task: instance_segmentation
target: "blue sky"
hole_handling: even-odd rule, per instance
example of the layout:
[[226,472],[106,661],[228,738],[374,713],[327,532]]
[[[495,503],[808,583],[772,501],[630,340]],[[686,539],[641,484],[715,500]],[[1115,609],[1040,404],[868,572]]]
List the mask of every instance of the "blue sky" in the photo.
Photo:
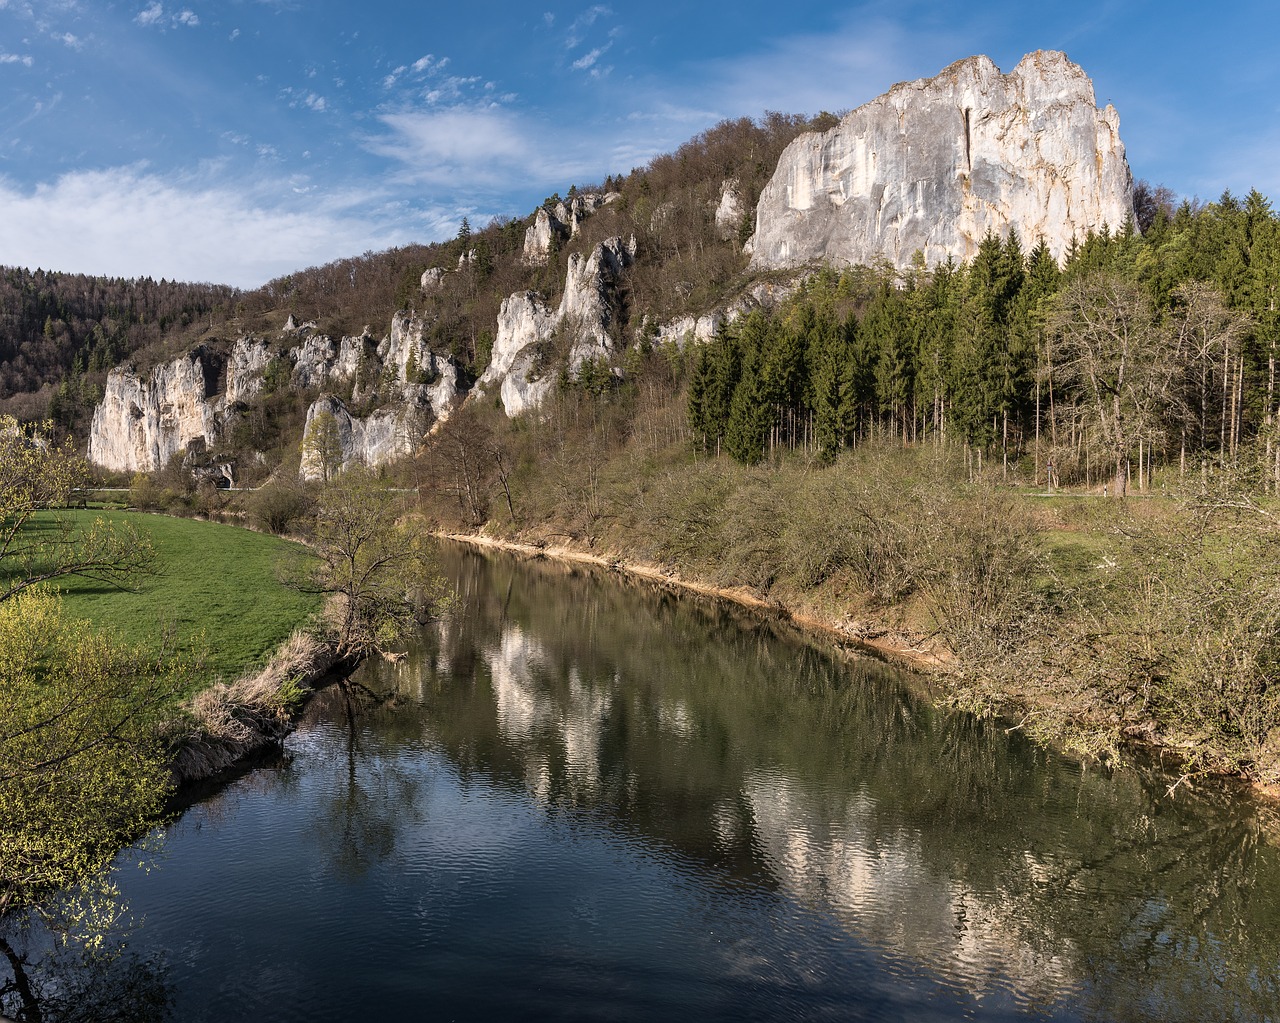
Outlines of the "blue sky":
[[253,287],[283,273],[373,249],[452,237],[464,214],[478,227],[495,214],[525,216],[546,195],[638,166],[726,117],[851,109],[903,80],[931,75],[960,57],[984,52],[1007,72],[1031,49],[1062,49],[1094,78],[1099,104],[1114,103],[1134,175],[1205,200],[1255,187],[1280,202],[1280,6],[1269,0],[1208,5],[1188,3],[862,2],[553,3],[297,0],[0,0],[0,264],[100,274],[211,281]]

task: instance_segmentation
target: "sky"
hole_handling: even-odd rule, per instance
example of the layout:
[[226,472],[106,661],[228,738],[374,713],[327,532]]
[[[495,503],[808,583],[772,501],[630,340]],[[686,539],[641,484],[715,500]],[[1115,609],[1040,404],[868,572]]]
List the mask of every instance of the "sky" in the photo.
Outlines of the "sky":
[[1099,105],[1114,104],[1134,176],[1205,201],[1255,188],[1280,203],[1280,5],[1273,0],[1037,3],[971,0],[674,2],[528,3],[449,0],[0,0],[0,265],[126,277],[204,281],[252,288],[291,271],[393,246],[452,238],[464,216],[476,227],[497,216],[525,217],[548,195],[636,168],[728,117],[852,110],[899,82],[932,75],[959,58],[986,53],[1005,72],[1035,49],[1062,49],[1093,78]]

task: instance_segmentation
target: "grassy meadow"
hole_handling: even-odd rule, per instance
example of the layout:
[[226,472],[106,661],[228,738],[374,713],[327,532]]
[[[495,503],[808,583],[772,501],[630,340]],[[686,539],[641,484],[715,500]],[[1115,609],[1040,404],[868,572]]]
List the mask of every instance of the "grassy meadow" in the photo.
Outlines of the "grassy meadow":
[[77,526],[86,526],[98,517],[131,524],[138,532],[150,536],[157,555],[157,574],[137,580],[133,590],[122,590],[93,581],[73,578],[58,580],[68,614],[110,628],[131,643],[159,653],[166,645],[202,662],[201,680],[232,679],[246,670],[262,665],[278,645],[319,609],[320,598],[285,587],[277,580],[277,564],[293,545],[276,537],[218,523],[139,513],[89,510],[56,513]]

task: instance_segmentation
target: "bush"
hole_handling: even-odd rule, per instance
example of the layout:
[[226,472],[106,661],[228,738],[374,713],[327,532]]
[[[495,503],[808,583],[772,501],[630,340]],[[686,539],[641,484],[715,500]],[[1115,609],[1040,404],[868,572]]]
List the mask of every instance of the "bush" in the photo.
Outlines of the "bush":
[[299,482],[274,480],[266,484],[253,493],[248,502],[248,510],[251,520],[262,529],[277,535],[283,535],[292,531],[295,524],[312,514],[314,510],[314,499],[309,490]]

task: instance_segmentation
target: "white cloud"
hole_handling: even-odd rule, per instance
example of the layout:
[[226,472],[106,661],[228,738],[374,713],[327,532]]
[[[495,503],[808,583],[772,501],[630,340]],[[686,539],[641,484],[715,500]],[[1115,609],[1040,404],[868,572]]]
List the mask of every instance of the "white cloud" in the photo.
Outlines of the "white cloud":
[[453,107],[438,110],[391,113],[380,118],[391,134],[364,140],[367,150],[401,164],[396,182],[446,187],[459,193],[469,190],[526,190],[530,185],[561,184],[572,181],[589,164],[580,154],[585,146],[555,137],[554,133],[492,104],[482,108]]
[[281,90],[280,96],[287,98],[289,107],[295,109],[302,107],[318,112],[324,112],[327,108],[327,101],[325,97],[312,91],[307,91],[288,87]]
[[317,265],[349,254],[410,243],[431,221],[431,212],[395,216],[379,214],[386,196],[358,192],[307,197],[304,203],[281,202],[290,192],[289,182],[265,182],[251,188],[190,180],[171,182],[136,166],[103,171],[71,173],[27,192],[0,178],[0,220],[7,228],[0,240],[0,264],[119,276],[211,281],[250,288],[302,266]]
[[139,24],[145,26],[154,25],[162,19],[164,15],[163,5],[158,2],[153,2],[136,16],[135,21]]
[[80,38],[71,33],[67,32],[56,37],[58,41],[63,43],[70,48],[78,51],[82,49],[84,44]]
[[[183,9],[177,13],[166,17],[163,5],[158,0],[154,0],[148,6],[138,13],[134,20],[143,27],[159,26],[163,28],[166,23],[173,27],[181,26],[196,27],[200,24],[199,17],[189,9]],[[238,29],[231,34],[233,40],[239,33]]]
[[585,70],[593,67],[601,56],[610,48],[611,44],[607,44],[606,46],[593,49],[571,64],[575,70]]
[[[33,66],[33,58],[29,55],[22,55],[7,53],[0,53],[0,64],[12,64],[19,63],[29,68]],[[0,5],[1,10],[3,5]]]
[[481,81],[478,76],[463,77],[459,76],[451,76],[442,80],[434,87],[423,93],[423,98],[433,105],[444,103],[453,104],[461,100],[469,87]]

